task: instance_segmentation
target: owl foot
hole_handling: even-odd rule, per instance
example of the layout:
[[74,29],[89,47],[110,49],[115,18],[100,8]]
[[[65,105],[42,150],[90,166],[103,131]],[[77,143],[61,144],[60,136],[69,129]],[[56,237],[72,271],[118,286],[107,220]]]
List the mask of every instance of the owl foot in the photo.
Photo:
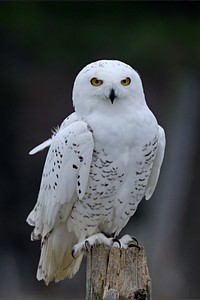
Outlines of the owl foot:
[[108,246],[112,246],[112,245],[117,242],[112,238],[107,238],[104,234],[100,233],[98,233],[89,237],[81,242],[76,244],[73,248],[71,253],[74,259],[75,257],[75,260],[78,256],[84,252],[89,252],[90,249],[96,244],[104,244]]
[[119,238],[120,245],[121,243],[121,248],[123,248],[127,249],[133,247],[135,247],[139,249],[140,251],[140,247],[138,242],[136,238],[127,234],[125,235],[120,239]]

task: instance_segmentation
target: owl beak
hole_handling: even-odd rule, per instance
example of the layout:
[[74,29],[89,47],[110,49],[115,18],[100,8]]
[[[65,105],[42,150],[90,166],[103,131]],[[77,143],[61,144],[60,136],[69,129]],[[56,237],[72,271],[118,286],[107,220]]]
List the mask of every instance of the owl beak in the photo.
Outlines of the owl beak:
[[112,105],[114,101],[114,100],[117,96],[114,89],[113,88],[110,90],[109,97],[110,98]]

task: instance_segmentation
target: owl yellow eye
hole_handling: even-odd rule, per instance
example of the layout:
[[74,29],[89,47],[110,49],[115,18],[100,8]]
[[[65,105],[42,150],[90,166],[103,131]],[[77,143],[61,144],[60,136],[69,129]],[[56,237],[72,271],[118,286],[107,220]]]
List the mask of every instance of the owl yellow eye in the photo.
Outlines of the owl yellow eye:
[[131,79],[128,77],[125,79],[121,80],[121,84],[124,86],[126,86],[130,84],[131,83]]
[[92,78],[91,81],[90,81],[93,86],[99,86],[104,83],[103,82],[103,81],[99,79],[95,78]]

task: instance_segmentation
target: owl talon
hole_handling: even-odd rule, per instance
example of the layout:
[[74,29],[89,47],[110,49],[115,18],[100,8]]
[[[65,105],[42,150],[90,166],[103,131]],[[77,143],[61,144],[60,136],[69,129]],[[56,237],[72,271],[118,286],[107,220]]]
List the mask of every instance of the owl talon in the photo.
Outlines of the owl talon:
[[73,248],[71,252],[72,257],[75,259],[76,259],[75,254],[74,256],[75,252],[75,249]]
[[113,238],[112,241],[113,241],[113,245],[112,246],[118,245],[116,246],[120,248],[121,248],[121,243],[119,239],[115,238]]
[[[104,244],[108,246],[112,246],[113,242],[113,238],[108,238],[103,234],[101,233],[97,233],[99,234],[95,234],[89,237],[83,241],[74,245],[73,249],[72,250],[71,254],[75,259],[83,253],[88,252],[89,252],[92,247],[96,244]],[[117,240],[116,241],[117,243]],[[118,242],[119,244],[119,241]]]
[[131,236],[132,240],[137,243],[135,244],[133,245],[139,246],[138,240],[133,236]]
[[140,247],[137,239],[134,237],[127,234],[128,235],[125,235],[119,240],[121,244],[121,247],[126,249],[128,248],[135,247],[139,249],[140,251]]
[[141,249],[139,245],[131,243],[128,245],[128,248],[133,248],[134,247],[139,249],[140,250]]
[[88,240],[86,240],[85,243],[85,249],[88,253],[92,247],[92,246]]

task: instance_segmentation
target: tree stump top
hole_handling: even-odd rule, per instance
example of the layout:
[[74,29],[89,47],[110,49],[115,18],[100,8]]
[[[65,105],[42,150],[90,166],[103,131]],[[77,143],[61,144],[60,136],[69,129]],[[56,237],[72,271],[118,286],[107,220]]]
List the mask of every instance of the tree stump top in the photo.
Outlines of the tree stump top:
[[124,299],[151,300],[151,281],[147,265],[147,259],[145,254],[144,247],[136,248],[138,247],[132,247],[127,249],[114,247],[109,247],[103,244],[92,247],[87,255],[87,289],[86,300],[120,300]]

